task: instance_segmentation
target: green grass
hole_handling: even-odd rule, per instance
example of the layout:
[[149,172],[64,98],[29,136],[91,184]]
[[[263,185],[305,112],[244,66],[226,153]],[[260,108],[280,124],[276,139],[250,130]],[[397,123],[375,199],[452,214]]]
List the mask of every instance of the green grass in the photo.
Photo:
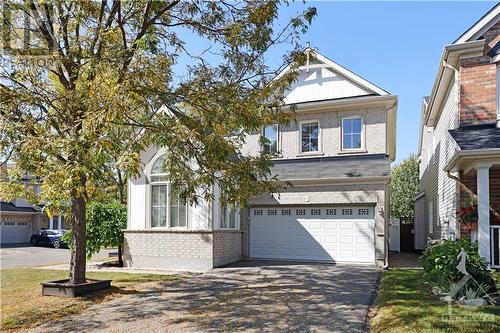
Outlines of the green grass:
[[0,293],[1,331],[13,331],[22,330],[40,325],[48,320],[52,320],[82,311],[93,304],[110,300],[125,294],[136,293],[144,289],[149,282],[178,280],[179,276],[165,275],[121,273],[109,272],[88,272],[86,277],[98,279],[112,279],[112,288],[83,297],[71,298],[65,298],[41,295],[41,282],[67,278],[67,271],[62,271],[22,268],[20,269],[0,270],[1,289]]
[[[447,321],[448,305],[437,297],[430,294],[423,279],[423,271],[418,269],[394,269],[383,273],[378,296],[375,302],[370,321],[371,332],[375,333],[382,332],[460,332],[500,332],[500,307],[491,305],[474,309],[453,305],[451,310],[456,319]],[[500,275],[496,273],[497,282],[500,283]]]

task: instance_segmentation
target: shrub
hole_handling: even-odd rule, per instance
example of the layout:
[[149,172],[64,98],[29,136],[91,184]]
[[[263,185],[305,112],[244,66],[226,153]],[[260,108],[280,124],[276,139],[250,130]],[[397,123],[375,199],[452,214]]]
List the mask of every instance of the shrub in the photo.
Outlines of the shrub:
[[464,275],[456,268],[459,262],[458,254],[464,249],[468,256],[466,263],[466,270],[478,284],[471,279],[463,289],[463,292],[469,288],[477,289],[477,284],[486,286],[486,290],[489,294],[495,291],[495,285],[492,274],[483,258],[479,256],[477,242],[472,242],[462,239],[457,241],[450,240],[446,240],[441,244],[428,247],[419,260],[424,272],[424,277],[432,286],[433,292],[445,293],[450,290],[447,285],[457,284]]

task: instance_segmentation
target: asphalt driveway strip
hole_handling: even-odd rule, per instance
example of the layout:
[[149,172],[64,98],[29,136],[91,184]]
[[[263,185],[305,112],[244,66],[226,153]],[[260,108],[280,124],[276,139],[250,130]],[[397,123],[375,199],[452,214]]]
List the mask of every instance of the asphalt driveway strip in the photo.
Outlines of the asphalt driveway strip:
[[147,291],[136,294],[127,295],[109,302],[96,305],[79,314],[48,323],[31,331],[34,332],[218,332],[222,331],[273,332],[366,332],[369,307],[374,299],[381,271],[373,266],[362,266],[262,261],[244,261],[225,267],[215,269],[205,274],[189,277],[177,282],[157,283]]

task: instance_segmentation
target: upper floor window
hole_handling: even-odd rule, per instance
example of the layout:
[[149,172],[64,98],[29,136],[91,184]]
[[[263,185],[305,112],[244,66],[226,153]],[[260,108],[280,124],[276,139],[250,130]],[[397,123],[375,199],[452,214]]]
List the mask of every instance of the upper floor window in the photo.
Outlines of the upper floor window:
[[263,132],[263,136],[265,140],[264,144],[263,145],[264,152],[271,154],[279,152],[278,151],[278,141],[279,129],[278,124],[274,124],[264,127]]
[[221,229],[236,229],[237,227],[238,213],[238,208],[233,205],[229,205],[227,206],[222,206],[221,211],[221,223],[220,225]]
[[155,162],[152,167],[150,176],[151,184],[151,227],[156,228],[170,228],[187,227],[187,206],[185,201],[174,195],[169,182],[162,166],[165,160],[165,156],[160,156]]
[[361,117],[352,117],[348,118],[342,118],[342,150],[353,150],[362,148],[362,129],[363,125]]
[[307,122],[301,123],[300,129],[301,137],[301,152],[319,152],[319,122],[315,121],[313,122]]

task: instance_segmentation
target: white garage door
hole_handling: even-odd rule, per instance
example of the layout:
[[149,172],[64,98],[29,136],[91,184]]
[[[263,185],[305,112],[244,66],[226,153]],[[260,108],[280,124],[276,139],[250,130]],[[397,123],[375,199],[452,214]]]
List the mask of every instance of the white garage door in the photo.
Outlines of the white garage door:
[[260,207],[252,208],[250,212],[250,257],[255,258],[286,259],[344,262],[356,262],[371,263],[375,262],[374,249],[374,207],[366,207],[353,206],[349,207]]
[[1,244],[22,243],[27,243],[30,241],[31,233],[31,222],[27,222],[1,221]]

